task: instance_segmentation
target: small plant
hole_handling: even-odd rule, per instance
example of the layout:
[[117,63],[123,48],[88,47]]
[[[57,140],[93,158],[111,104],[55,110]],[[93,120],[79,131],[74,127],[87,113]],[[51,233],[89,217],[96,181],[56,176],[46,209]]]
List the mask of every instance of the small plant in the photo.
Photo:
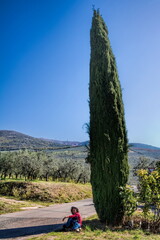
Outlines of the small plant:
[[128,219],[133,214],[137,207],[137,199],[134,195],[134,193],[130,186],[128,185],[124,186],[126,187],[120,187],[120,195],[121,195],[124,207],[124,212],[126,217],[127,215]]
[[155,220],[160,220],[160,174],[158,171],[154,171],[150,173],[148,172],[150,171],[146,170],[140,169],[142,170],[138,170],[139,183],[140,195],[140,200],[145,203],[144,204],[143,212],[145,217],[147,217],[151,209],[154,214],[154,215]]

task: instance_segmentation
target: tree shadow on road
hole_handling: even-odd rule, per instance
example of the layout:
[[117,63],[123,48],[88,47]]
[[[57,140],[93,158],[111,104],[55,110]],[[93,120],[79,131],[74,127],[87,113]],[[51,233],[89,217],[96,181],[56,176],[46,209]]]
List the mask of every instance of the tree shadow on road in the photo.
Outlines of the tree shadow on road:
[[54,224],[52,225],[44,225],[40,226],[26,227],[21,228],[5,229],[1,229],[0,232],[0,239],[4,239],[20,237],[25,237],[25,236],[41,234],[52,232],[62,228],[63,224]]

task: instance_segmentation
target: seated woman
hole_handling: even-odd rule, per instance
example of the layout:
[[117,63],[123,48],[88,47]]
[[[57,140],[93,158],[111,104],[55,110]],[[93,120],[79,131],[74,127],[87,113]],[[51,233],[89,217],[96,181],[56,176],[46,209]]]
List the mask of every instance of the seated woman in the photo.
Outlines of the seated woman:
[[82,222],[82,218],[79,212],[79,209],[75,207],[71,207],[71,211],[72,215],[67,216],[63,218],[63,222],[66,218],[68,218],[67,223],[63,225],[63,229],[65,230],[69,230],[69,229],[79,232],[81,230]]

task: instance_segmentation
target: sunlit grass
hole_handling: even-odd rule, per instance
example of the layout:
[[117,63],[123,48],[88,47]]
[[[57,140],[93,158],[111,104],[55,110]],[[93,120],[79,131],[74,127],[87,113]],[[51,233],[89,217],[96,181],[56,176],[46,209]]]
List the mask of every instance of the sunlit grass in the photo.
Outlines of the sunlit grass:
[[68,239],[75,240],[79,239],[79,240],[83,239],[94,240],[137,240],[159,240],[160,238],[160,236],[158,235],[150,234],[146,234],[142,231],[138,230],[122,231],[116,231],[108,230],[104,231],[100,230],[88,231],[89,230],[84,230],[80,233],[72,232],[63,233],[65,232],[56,232],[45,235],[38,237],[29,238],[28,240],[63,240]]
[[109,228],[104,224],[100,223],[100,222],[95,214],[94,216],[86,219],[86,221],[84,221],[84,225],[82,230],[80,233],[72,232],[54,232],[47,234],[42,235],[39,237],[35,237],[27,239],[30,240],[63,240],[67,239],[76,240],[104,240],[155,240],[160,240],[160,235],[156,234],[152,234],[147,232],[143,232],[142,230],[125,230],[121,228]]

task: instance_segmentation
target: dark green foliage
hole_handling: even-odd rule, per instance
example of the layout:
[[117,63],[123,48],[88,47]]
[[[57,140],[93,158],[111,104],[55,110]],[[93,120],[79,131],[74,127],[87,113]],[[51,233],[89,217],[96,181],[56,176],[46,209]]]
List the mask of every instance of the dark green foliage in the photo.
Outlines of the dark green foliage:
[[90,141],[90,153],[88,159],[91,164],[91,180],[93,192],[93,197],[97,213],[101,221],[105,222],[112,225],[118,225],[121,221],[124,214],[123,203],[122,199],[120,198],[119,189],[125,185],[127,181],[129,172],[128,163],[128,158],[127,154],[128,150],[128,144],[126,128],[125,126],[124,111],[121,88],[118,76],[115,60],[108,37],[108,30],[102,18],[99,13],[99,10],[94,10],[92,25],[90,36],[91,40],[90,78],[89,92],[90,100],[90,125],[89,129]]
[[156,164],[156,169],[159,173],[160,171],[160,162],[159,160]]
[[137,208],[138,202],[137,202],[138,200],[135,193],[134,192],[132,188],[128,185],[124,187],[120,187],[120,194],[123,200],[123,204],[125,215],[125,216],[129,218],[129,217],[133,215],[133,214]]

